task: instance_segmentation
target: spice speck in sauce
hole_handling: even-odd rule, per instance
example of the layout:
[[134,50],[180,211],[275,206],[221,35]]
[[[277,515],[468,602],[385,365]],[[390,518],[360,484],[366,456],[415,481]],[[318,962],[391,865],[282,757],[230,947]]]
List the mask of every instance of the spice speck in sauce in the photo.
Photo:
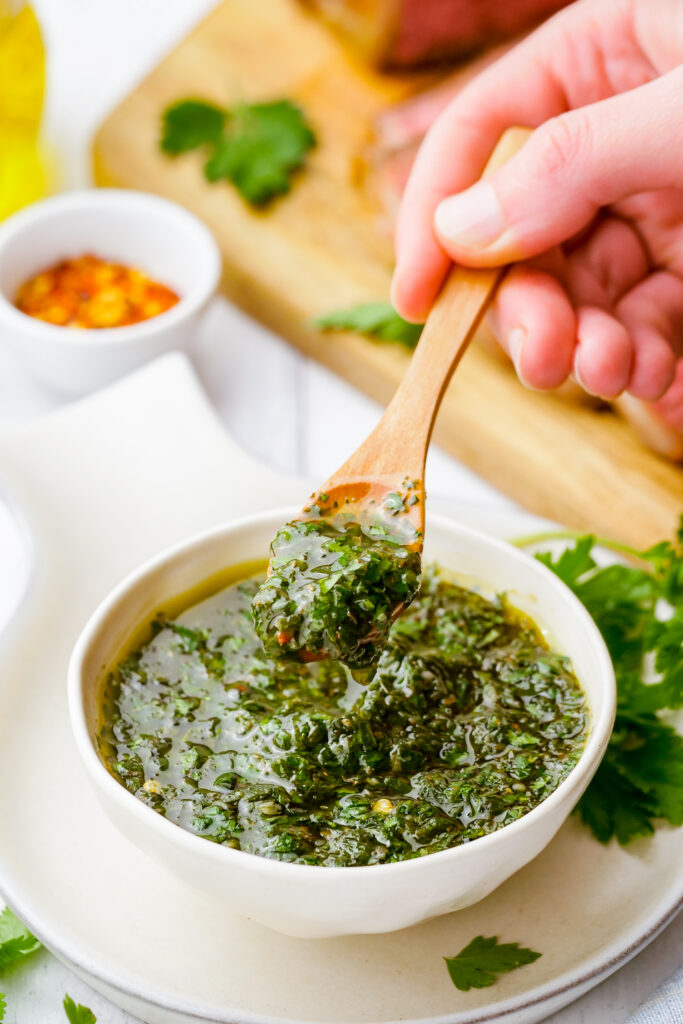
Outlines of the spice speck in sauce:
[[43,270],[22,285],[16,294],[15,305],[23,313],[55,325],[82,328],[107,328],[131,325],[151,318],[168,310],[179,301],[179,296],[170,288],[151,279],[138,269],[110,262],[90,253],[78,257],[65,259]]

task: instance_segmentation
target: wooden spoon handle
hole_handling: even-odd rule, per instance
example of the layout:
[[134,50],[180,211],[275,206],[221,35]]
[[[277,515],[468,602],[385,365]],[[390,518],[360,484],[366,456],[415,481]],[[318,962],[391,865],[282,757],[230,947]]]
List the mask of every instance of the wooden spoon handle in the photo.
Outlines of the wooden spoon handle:
[[[423,478],[425,457],[437,411],[450,379],[479,324],[498,284],[506,271],[506,267],[476,269],[454,264],[430,313],[408,369],[377,427],[343,469],[347,473],[353,469],[360,474],[371,466],[375,473],[400,472],[419,479]],[[519,150],[531,133],[527,128],[511,128],[502,136],[486,166],[484,176],[496,169]]]

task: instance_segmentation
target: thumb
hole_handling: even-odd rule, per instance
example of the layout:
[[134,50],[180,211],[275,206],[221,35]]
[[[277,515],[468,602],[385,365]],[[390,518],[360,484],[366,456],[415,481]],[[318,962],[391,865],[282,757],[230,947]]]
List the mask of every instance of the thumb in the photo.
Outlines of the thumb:
[[434,227],[440,244],[455,261],[472,266],[490,266],[532,257],[566,240],[584,227],[600,207],[646,190],[679,186],[683,177],[683,120],[680,110],[680,98],[683,88],[683,66],[647,84],[603,101],[570,111],[544,123],[513,158],[499,170],[464,191],[443,200],[434,213]]

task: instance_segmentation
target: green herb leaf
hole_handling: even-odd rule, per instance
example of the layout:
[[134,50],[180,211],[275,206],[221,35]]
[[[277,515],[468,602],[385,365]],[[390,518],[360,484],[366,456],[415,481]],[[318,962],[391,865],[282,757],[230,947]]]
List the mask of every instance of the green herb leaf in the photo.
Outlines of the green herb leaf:
[[205,165],[205,173],[208,180],[213,182],[223,178],[231,181],[248,202],[256,206],[261,206],[290,190],[292,176],[303,164],[306,153],[315,145],[315,137],[300,108],[286,99],[269,103],[241,104],[233,108],[225,132],[216,144],[214,152]]
[[254,206],[263,206],[276,197],[290,191],[292,175],[302,166],[307,152],[316,144],[315,136],[300,108],[288,100],[251,104],[240,104],[228,109],[200,100],[189,99],[170,105],[163,113],[160,147],[168,156],[175,156],[200,147],[209,147],[210,153],[203,169],[206,177],[211,183],[222,179],[231,181],[247,201]]
[[[683,738],[656,714],[661,710],[683,706],[683,520],[675,543],[664,542],[637,555],[641,562],[649,563],[650,570],[620,564],[599,569],[592,555],[594,537],[581,537],[555,560],[549,553],[537,556],[573,590],[594,618],[604,638],[614,664],[617,681],[618,701],[616,721],[607,751],[589,787],[576,810],[602,843],[614,837],[622,844],[652,834],[656,817],[675,825],[683,824]],[[660,617],[663,600],[674,608],[668,620]],[[654,665],[656,679],[646,678],[649,665]]]
[[655,663],[655,670],[663,675],[657,687],[648,687],[652,690],[659,689],[660,691],[657,698],[659,702],[652,710],[663,707],[676,708],[683,706],[683,606],[667,621],[655,624],[648,635],[648,646],[656,650]]
[[290,522],[278,531],[271,545],[271,574],[258,589],[251,606],[254,625],[268,655],[274,658],[296,660],[311,653],[331,657],[357,669],[368,668],[376,663],[387,641],[396,608],[408,607],[419,591],[421,566],[419,554],[402,545],[398,536],[385,529],[380,534],[354,521],[341,525],[327,519]]
[[191,653],[197,651],[202,644],[206,642],[206,632],[203,630],[193,630],[176,623],[169,623],[168,627],[180,638],[182,650],[186,653]]
[[63,1004],[65,1012],[70,1024],[96,1024],[96,1017],[90,1009],[80,1004],[76,1005],[68,994],[64,998]]
[[336,310],[314,319],[312,324],[322,330],[351,330],[379,340],[396,342],[411,350],[416,346],[422,331],[422,325],[410,323],[402,318],[388,302],[375,302],[356,305],[347,309]]
[[220,141],[228,111],[215,105],[199,100],[185,100],[167,107],[162,116],[162,134],[159,146],[165,154],[173,156],[184,153],[204,145],[216,144]]
[[538,553],[536,558],[551,569],[558,577],[570,587],[574,587],[580,578],[596,566],[591,554],[594,543],[594,538],[588,535],[578,539],[572,548],[565,549],[555,560],[550,553]]
[[517,943],[499,944],[497,937],[486,938],[479,935],[453,958],[444,957],[453,984],[461,991],[468,991],[472,988],[483,988],[494,984],[497,975],[509,972],[519,967],[534,962],[542,955],[530,949],[522,947]]
[[5,970],[41,947],[41,943],[26,928],[7,906],[0,914],[0,971]]
[[6,998],[4,994],[0,993],[0,1022],[4,1021],[4,1017],[6,1008]]

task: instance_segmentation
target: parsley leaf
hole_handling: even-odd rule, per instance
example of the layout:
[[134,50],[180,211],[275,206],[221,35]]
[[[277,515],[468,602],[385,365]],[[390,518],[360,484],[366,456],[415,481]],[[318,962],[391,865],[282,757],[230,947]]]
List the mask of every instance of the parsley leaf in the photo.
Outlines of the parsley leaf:
[[4,994],[0,993],[0,1022],[4,1021],[4,1017],[6,1008],[6,998]]
[[198,100],[185,100],[168,107],[163,113],[160,147],[167,155],[174,156],[201,147],[210,150],[203,170],[210,183],[224,179],[233,183],[245,200],[254,206],[262,206],[290,190],[292,176],[303,165],[306,154],[316,144],[315,136],[300,108],[288,100],[236,105],[231,108],[224,108]]
[[179,637],[181,641],[181,647],[184,653],[191,653],[195,652],[201,647],[202,643],[206,643],[207,639],[207,634],[205,630],[194,630],[175,623],[168,623],[167,627]]
[[486,938],[480,935],[474,939],[453,958],[444,957],[453,984],[461,991],[468,991],[472,988],[481,988],[491,986],[496,980],[496,975],[509,972],[519,967],[533,962],[539,958],[542,954],[520,946],[516,943],[499,944],[497,937]]
[[415,347],[422,331],[422,325],[410,323],[402,318],[388,302],[374,302],[361,304],[344,309],[334,311],[314,319],[312,324],[322,330],[351,330],[379,340],[396,342],[411,350]]
[[241,104],[232,109],[227,129],[205,167],[206,178],[211,182],[224,178],[231,181],[247,201],[256,206],[262,206],[275,197],[290,191],[292,174],[302,166],[305,155],[315,144],[315,137],[300,108],[286,100],[268,103],[256,104]]
[[574,587],[581,576],[597,566],[591,554],[594,543],[594,538],[588,535],[578,539],[573,548],[566,548],[554,561],[550,553],[538,553],[536,558],[551,569],[558,577],[570,587]]
[[26,928],[7,906],[0,914],[0,971],[5,970],[41,947],[41,943]]
[[64,998],[63,1004],[65,1012],[70,1024],[96,1024],[96,1017],[90,1009],[80,1004],[76,1005],[68,994]]
[[[673,825],[683,825],[683,738],[657,714],[662,710],[683,707],[683,517],[675,543],[661,543],[641,553],[633,553],[649,570],[624,564],[599,568],[592,556],[594,537],[582,537],[556,559],[546,553],[536,556],[570,587],[592,615],[605,640],[615,668],[618,702],[615,724],[606,753],[576,811],[601,842],[607,843],[613,836],[622,844],[652,834],[654,818],[663,818]],[[662,601],[670,605],[669,618],[662,618]]]
[[165,110],[162,116],[162,135],[159,146],[165,154],[174,156],[208,144],[217,144],[221,138],[228,111],[220,107],[200,100],[185,100],[172,105]]

